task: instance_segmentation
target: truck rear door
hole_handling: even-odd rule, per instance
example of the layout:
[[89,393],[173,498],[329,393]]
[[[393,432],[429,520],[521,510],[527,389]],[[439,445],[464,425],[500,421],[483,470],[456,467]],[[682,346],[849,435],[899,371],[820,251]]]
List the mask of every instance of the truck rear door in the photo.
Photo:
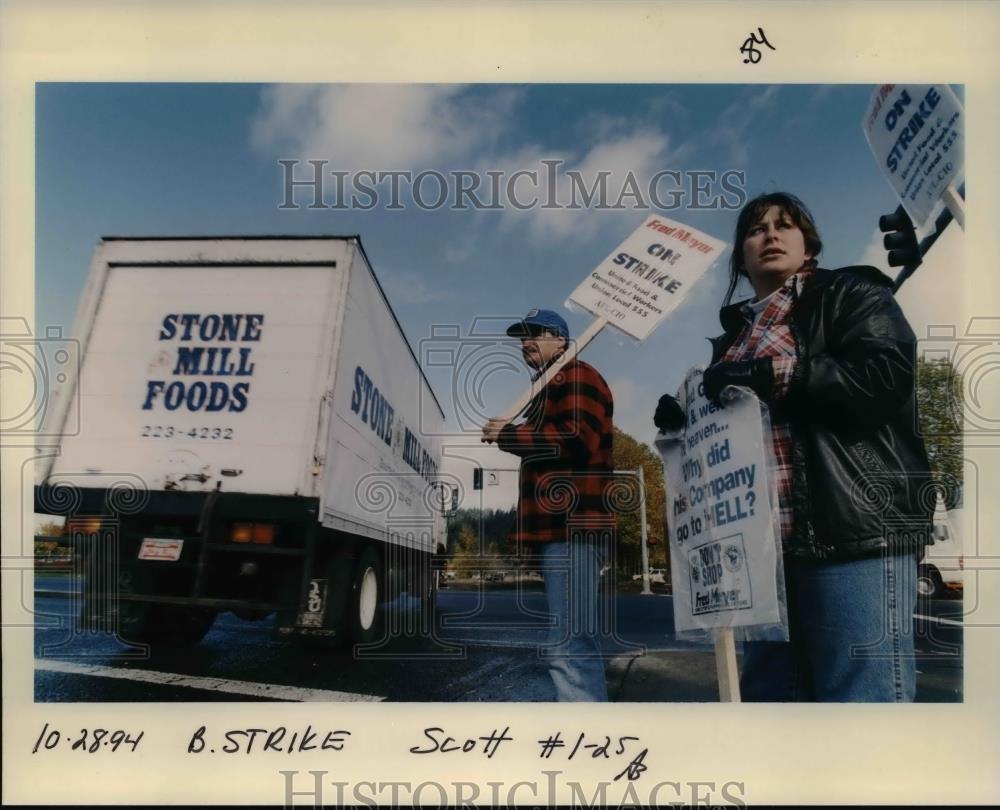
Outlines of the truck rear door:
[[145,487],[154,490],[208,491],[215,490],[276,494],[309,494],[320,410],[328,379],[334,330],[340,316],[347,265],[344,240],[227,239],[107,240],[98,249],[77,323],[82,355],[79,380],[71,380],[79,410],[79,431],[62,439],[60,453],[46,472],[49,483],[108,486],[115,474],[141,477]]

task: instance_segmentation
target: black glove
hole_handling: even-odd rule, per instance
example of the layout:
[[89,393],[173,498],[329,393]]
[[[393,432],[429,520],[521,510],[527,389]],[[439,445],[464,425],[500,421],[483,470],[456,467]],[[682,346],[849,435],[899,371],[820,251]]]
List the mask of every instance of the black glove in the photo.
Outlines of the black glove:
[[660,430],[676,431],[682,429],[686,423],[685,414],[677,399],[665,393],[659,400],[653,419],[654,425]]
[[767,400],[771,398],[774,384],[774,374],[771,356],[767,356],[747,361],[721,361],[707,368],[703,375],[704,392],[707,397],[717,402],[722,391],[727,386],[740,386],[749,388],[755,392],[760,399]]

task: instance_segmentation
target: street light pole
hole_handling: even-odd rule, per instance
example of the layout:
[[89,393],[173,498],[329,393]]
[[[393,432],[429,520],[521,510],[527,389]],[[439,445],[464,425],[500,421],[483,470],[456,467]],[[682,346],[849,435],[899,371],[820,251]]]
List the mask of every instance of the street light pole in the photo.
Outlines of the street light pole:
[[652,595],[649,570],[649,558],[647,540],[646,495],[644,476],[644,469],[641,465],[638,469],[638,475],[641,499],[640,506],[641,546],[643,573],[643,586],[642,595]]

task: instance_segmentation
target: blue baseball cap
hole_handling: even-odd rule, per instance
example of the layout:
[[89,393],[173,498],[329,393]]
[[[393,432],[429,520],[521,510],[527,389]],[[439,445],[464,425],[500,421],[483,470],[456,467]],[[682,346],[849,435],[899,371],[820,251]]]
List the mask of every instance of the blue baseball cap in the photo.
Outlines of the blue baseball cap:
[[508,327],[507,332],[508,336],[520,338],[527,337],[534,334],[540,329],[548,330],[568,340],[569,336],[568,326],[565,320],[555,311],[543,309],[531,309],[522,320]]

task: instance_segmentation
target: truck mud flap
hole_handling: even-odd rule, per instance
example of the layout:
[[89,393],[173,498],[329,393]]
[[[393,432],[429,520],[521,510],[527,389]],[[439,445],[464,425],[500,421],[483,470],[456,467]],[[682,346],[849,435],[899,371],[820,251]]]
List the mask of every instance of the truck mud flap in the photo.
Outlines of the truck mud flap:
[[277,638],[296,636],[331,639],[345,636],[347,596],[350,591],[353,556],[348,553],[337,553],[322,570],[313,571],[306,583],[305,595],[297,611],[281,611],[276,615],[273,635]]

